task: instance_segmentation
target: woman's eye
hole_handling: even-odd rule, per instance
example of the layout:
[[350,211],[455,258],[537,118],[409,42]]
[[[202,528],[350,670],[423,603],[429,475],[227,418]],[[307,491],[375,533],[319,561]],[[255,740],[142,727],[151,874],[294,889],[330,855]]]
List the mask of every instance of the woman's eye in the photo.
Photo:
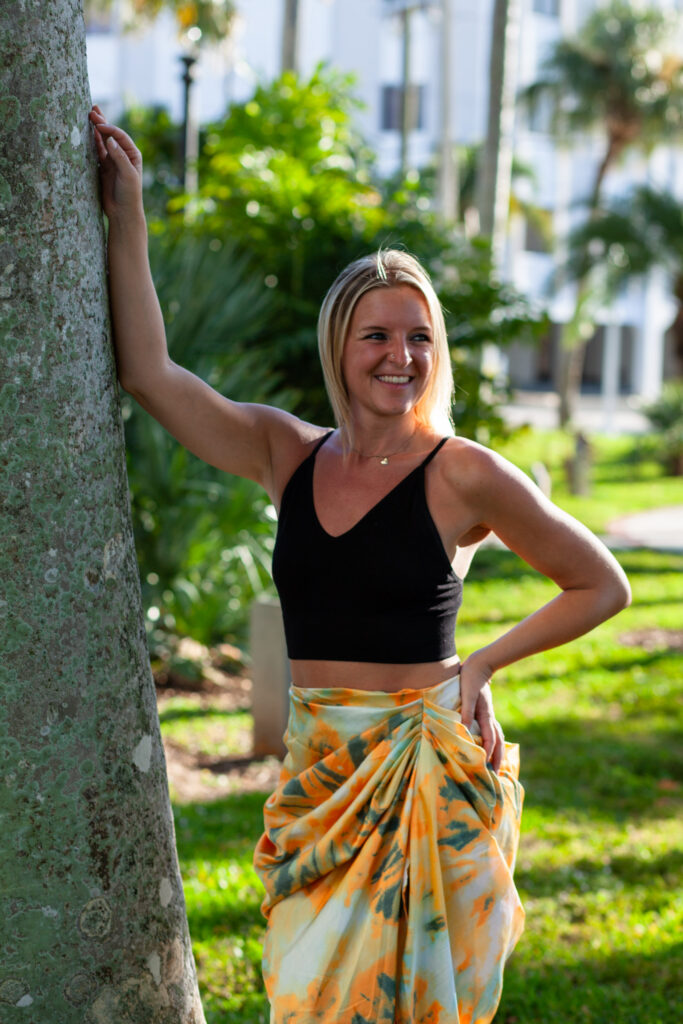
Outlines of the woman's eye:
[[411,340],[421,342],[425,342],[429,343],[431,340],[430,336],[425,334],[420,333],[413,336]]

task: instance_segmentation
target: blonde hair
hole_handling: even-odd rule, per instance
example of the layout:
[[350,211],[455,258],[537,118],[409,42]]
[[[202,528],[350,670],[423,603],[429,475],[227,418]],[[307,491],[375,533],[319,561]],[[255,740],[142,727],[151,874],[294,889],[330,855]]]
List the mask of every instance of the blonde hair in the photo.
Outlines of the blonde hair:
[[323,300],[318,321],[318,344],[325,384],[336,422],[346,439],[352,442],[349,394],[342,374],[342,355],[354,310],[360,297],[376,288],[389,288],[408,285],[418,290],[426,301],[431,319],[434,347],[433,369],[425,390],[414,410],[418,422],[439,434],[452,436],[454,432],[451,414],[454,384],[443,311],[428,274],[415,257],[401,250],[387,249],[355,260],[340,273]]

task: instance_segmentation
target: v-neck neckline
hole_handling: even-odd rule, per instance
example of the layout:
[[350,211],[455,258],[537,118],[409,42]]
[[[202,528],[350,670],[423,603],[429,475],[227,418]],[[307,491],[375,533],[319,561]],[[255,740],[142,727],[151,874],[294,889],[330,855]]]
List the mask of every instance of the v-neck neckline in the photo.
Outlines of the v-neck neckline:
[[442,439],[427,454],[423,460],[410,471],[360,517],[351,527],[339,534],[330,534],[323,525],[317,511],[315,499],[315,468],[318,451],[331,435],[330,432],[312,454],[312,466],[310,476],[310,494],[314,520],[322,533],[331,540],[341,539],[352,533],[367,520],[370,515],[388,499],[419,470],[424,468],[430,458],[443,443]]

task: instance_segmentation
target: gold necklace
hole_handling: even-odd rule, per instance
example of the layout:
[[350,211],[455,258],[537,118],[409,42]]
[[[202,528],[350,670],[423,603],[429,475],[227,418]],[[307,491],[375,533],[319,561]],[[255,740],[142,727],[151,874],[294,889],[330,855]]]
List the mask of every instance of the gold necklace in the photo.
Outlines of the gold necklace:
[[378,459],[381,466],[385,466],[389,465],[389,458],[401,453],[406,449],[411,442],[414,435],[413,433],[404,444],[398,449],[384,455],[368,455],[351,446],[351,451],[366,459]]

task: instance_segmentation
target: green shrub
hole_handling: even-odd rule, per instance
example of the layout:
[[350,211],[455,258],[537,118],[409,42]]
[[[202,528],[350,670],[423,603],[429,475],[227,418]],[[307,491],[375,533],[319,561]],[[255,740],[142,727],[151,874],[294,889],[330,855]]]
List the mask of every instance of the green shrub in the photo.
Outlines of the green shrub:
[[683,475],[683,379],[666,383],[660,397],[643,409],[656,432],[647,439],[646,444],[648,449],[661,461],[670,475]]
[[[200,461],[186,450],[129,397],[123,399],[134,529],[145,604],[153,649],[162,642],[161,630],[174,630],[208,644],[227,638],[244,642],[247,611],[252,598],[270,585],[269,567],[274,533],[273,517],[267,495],[253,482],[232,477]],[[273,298],[253,272],[244,256],[236,255],[235,248],[191,235],[180,240],[151,236],[151,261],[165,322],[171,358],[198,373],[220,392],[244,397],[250,389],[263,390],[259,381],[269,373],[262,359],[244,357],[243,352],[267,321]]]

